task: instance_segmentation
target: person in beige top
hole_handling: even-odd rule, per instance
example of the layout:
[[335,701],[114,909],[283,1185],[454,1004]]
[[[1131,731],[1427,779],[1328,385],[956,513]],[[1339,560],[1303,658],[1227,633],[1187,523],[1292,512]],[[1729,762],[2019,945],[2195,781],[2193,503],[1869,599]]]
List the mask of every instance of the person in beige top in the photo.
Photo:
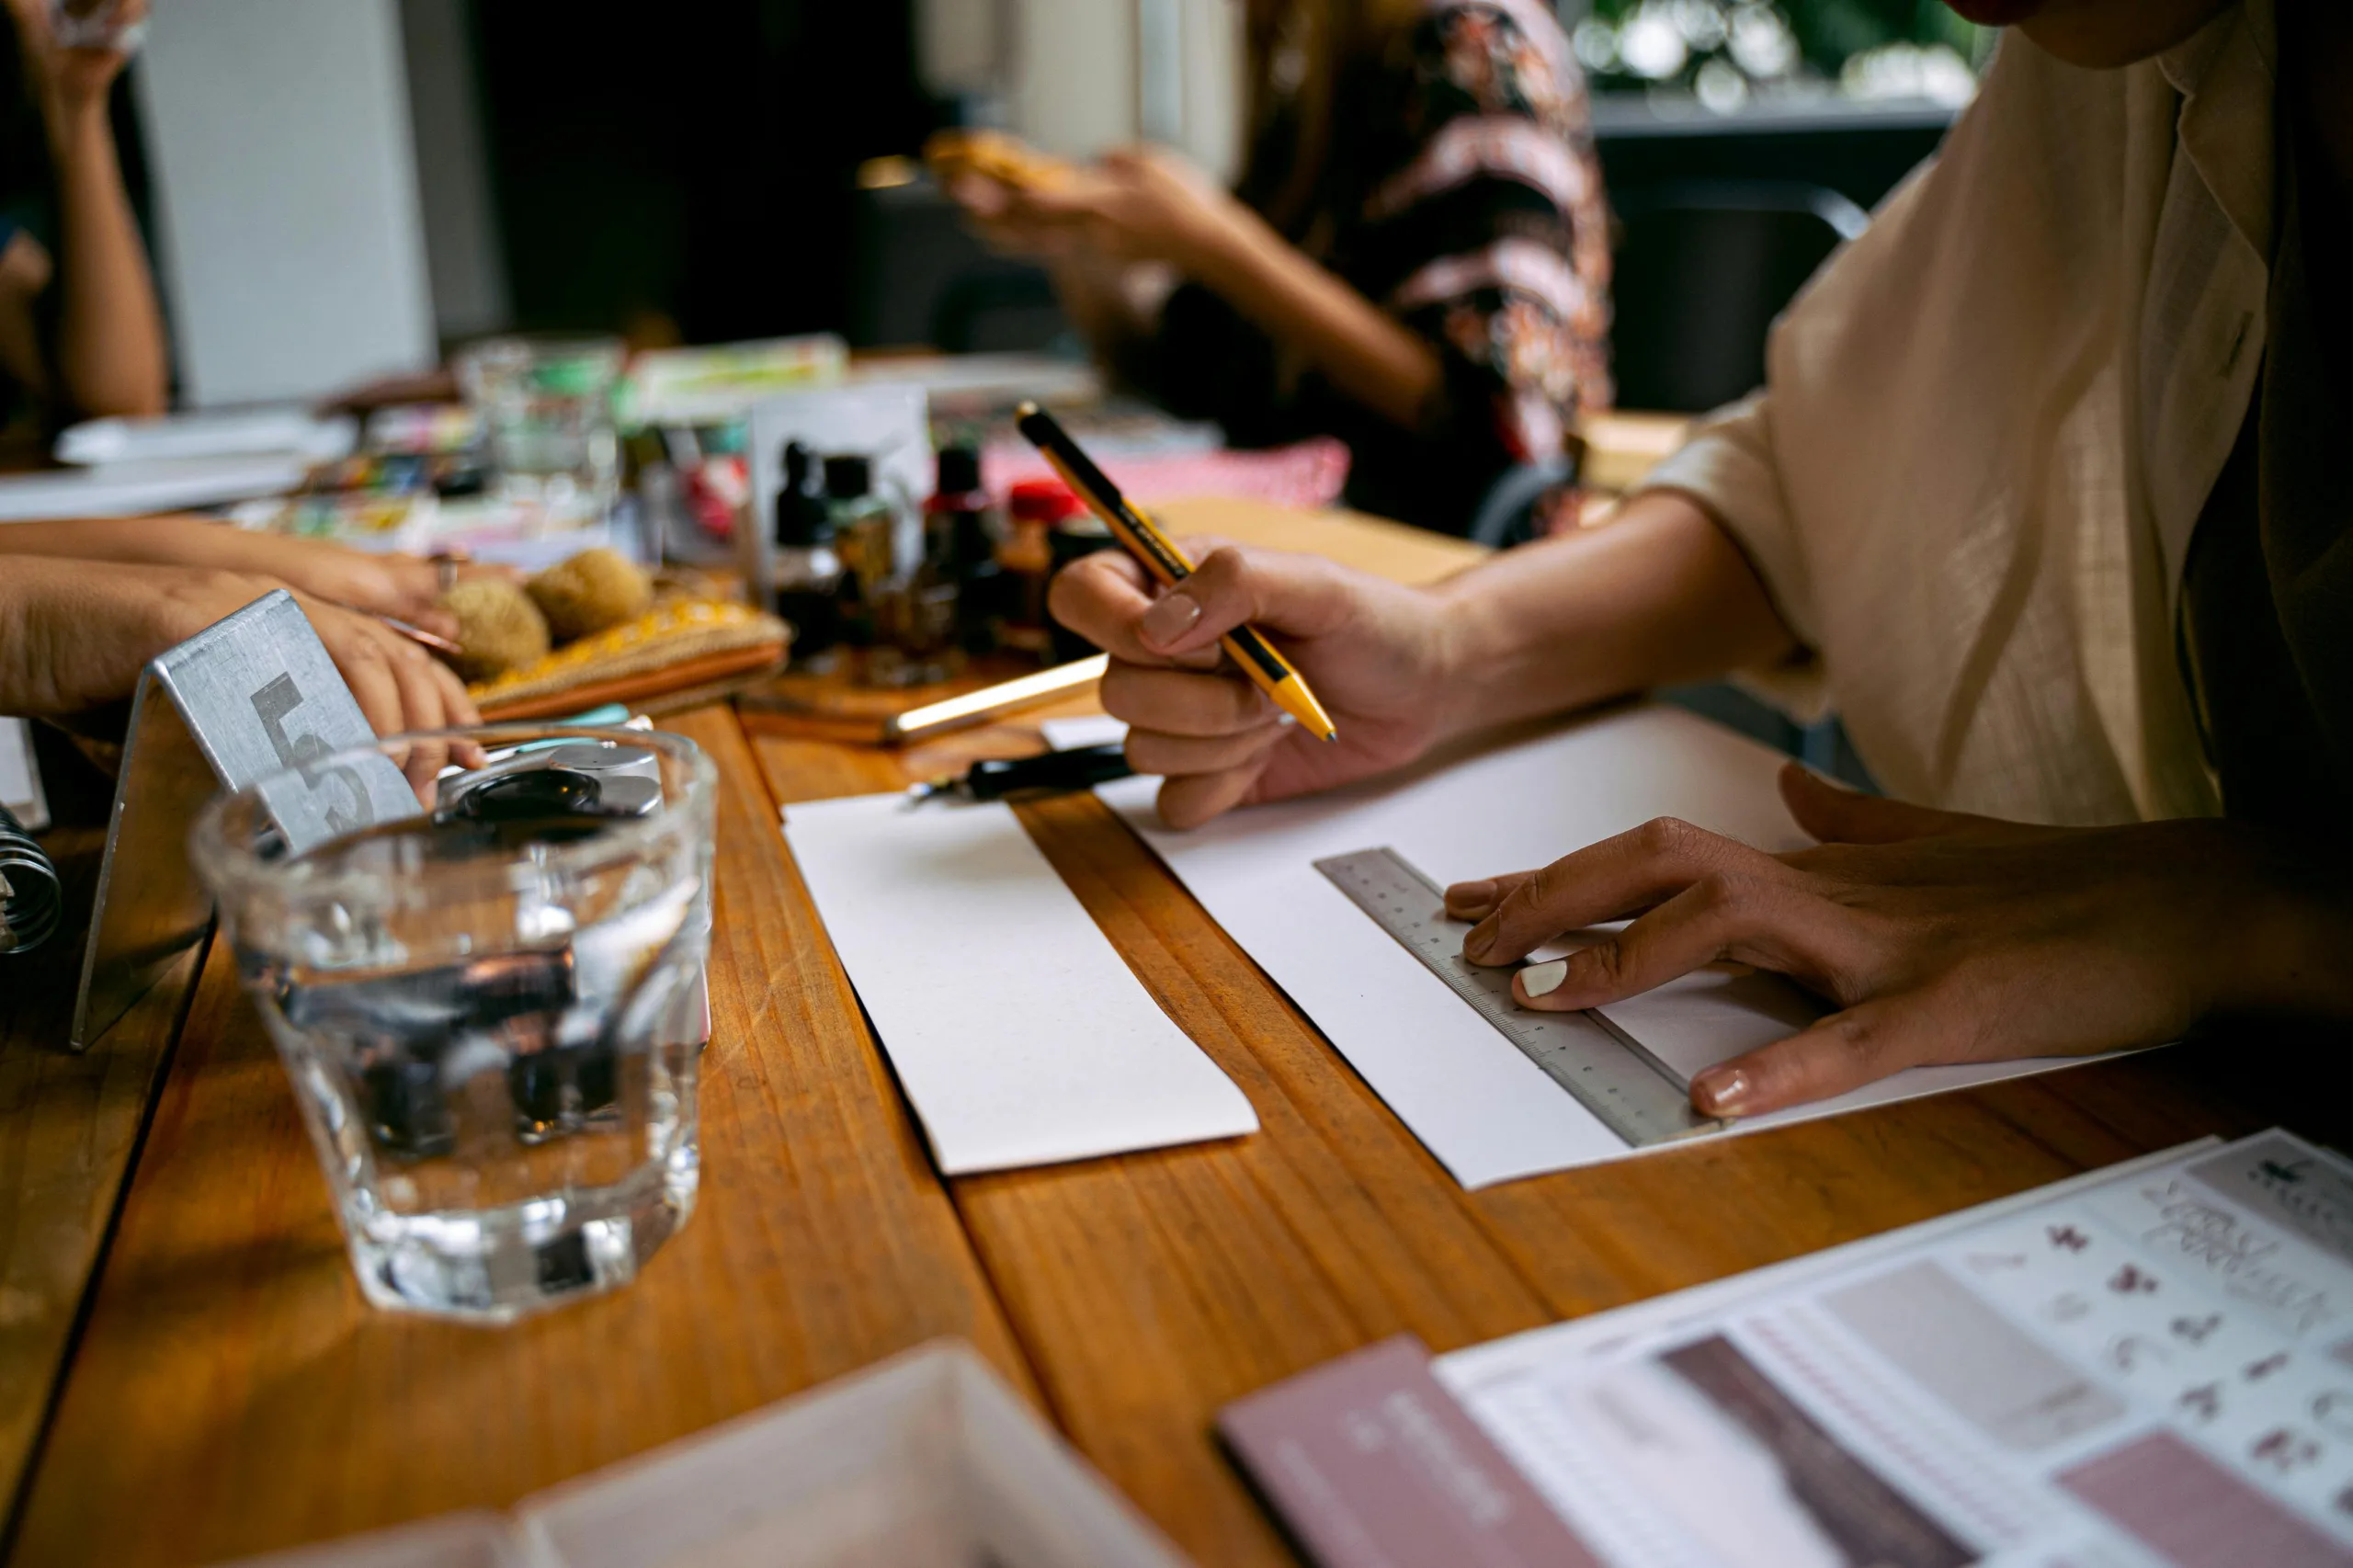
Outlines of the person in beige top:
[[[1430,590],[1402,589],[1309,558],[1219,549],[1186,585],[1156,595],[1122,556],[1097,554],[1057,580],[1054,611],[1114,655],[1102,692],[1172,826],[1392,768],[1461,731],[1733,671],[1838,711],[1889,800],[1850,793],[1791,767],[1784,793],[1819,848],[1771,857],[1671,821],[1447,892],[1474,960],[1512,964],[1568,929],[1631,917],[1621,934],[1515,982],[1524,1006],[1601,1006],[1722,958],[1788,972],[1838,1007],[1811,1030],[1701,1074],[1692,1094],[1703,1113],[1749,1115],[1842,1091],[1904,1066],[2154,1044],[2216,1013],[2265,1010],[2353,1019],[2353,507],[2322,462],[2353,437],[2353,14],[2337,0],[1951,0],[1967,17],[2016,27],[1946,145],[1815,278],[1772,334],[1766,389],[1711,420],[1608,527],[1515,551]],[[1275,631],[1339,722],[1338,745],[1305,738],[1217,659],[1216,636],[1245,619]]]

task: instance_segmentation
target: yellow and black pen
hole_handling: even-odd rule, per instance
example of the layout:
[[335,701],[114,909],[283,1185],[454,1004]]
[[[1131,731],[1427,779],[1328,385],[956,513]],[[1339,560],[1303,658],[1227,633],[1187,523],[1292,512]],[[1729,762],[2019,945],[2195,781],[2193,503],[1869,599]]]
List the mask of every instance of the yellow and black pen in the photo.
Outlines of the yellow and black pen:
[[[1050,415],[1033,403],[1024,402],[1017,410],[1017,426],[1077,495],[1107,525],[1115,538],[1163,587],[1172,586],[1191,574],[1192,565],[1144,513],[1131,504]],[[1336,739],[1336,726],[1299,673],[1256,628],[1245,623],[1220,638],[1220,644],[1244,673],[1286,713],[1311,733],[1328,742]]]

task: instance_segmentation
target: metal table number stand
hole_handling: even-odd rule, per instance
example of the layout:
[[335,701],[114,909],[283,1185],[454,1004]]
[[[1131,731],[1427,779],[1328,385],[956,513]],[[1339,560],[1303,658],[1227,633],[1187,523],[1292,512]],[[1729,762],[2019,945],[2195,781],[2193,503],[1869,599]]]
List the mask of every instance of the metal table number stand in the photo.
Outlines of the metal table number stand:
[[325,767],[315,766],[335,754],[372,744],[376,736],[317,635],[290,594],[278,589],[154,658],[143,672],[133,699],[71,1035],[74,1050],[85,1050],[104,1036],[210,926],[212,906],[188,861],[187,838],[195,812],[217,789],[239,790],[292,769],[295,781],[271,787],[263,797],[291,853],[298,853],[358,828],[419,813],[419,801],[399,767],[381,755]]

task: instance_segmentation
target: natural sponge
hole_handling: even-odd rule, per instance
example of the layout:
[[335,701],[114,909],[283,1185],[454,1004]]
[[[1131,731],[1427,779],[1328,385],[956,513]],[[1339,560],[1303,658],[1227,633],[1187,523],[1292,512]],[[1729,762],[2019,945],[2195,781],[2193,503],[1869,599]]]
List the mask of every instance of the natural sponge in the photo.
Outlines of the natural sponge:
[[513,583],[495,577],[477,577],[460,582],[439,597],[439,607],[457,619],[461,653],[456,662],[460,675],[470,681],[483,681],[538,661],[548,653],[551,646],[549,624],[531,597]]
[[550,632],[557,642],[568,642],[641,617],[652,605],[653,583],[642,570],[609,548],[597,548],[581,552],[536,574],[527,585],[528,593],[544,617]]

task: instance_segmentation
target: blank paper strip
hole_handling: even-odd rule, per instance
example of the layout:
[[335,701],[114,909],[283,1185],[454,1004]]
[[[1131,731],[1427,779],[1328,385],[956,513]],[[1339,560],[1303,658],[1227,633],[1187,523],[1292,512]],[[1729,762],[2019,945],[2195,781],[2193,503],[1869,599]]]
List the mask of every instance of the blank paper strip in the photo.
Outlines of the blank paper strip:
[[947,1175],[1058,1162],[1253,1132],[1258,1124],[1245,1096],[1162,1011],[1005,806],[932,801],[915,807],[902,794],[796,804],[788,809],[784,832],[831,937]]

